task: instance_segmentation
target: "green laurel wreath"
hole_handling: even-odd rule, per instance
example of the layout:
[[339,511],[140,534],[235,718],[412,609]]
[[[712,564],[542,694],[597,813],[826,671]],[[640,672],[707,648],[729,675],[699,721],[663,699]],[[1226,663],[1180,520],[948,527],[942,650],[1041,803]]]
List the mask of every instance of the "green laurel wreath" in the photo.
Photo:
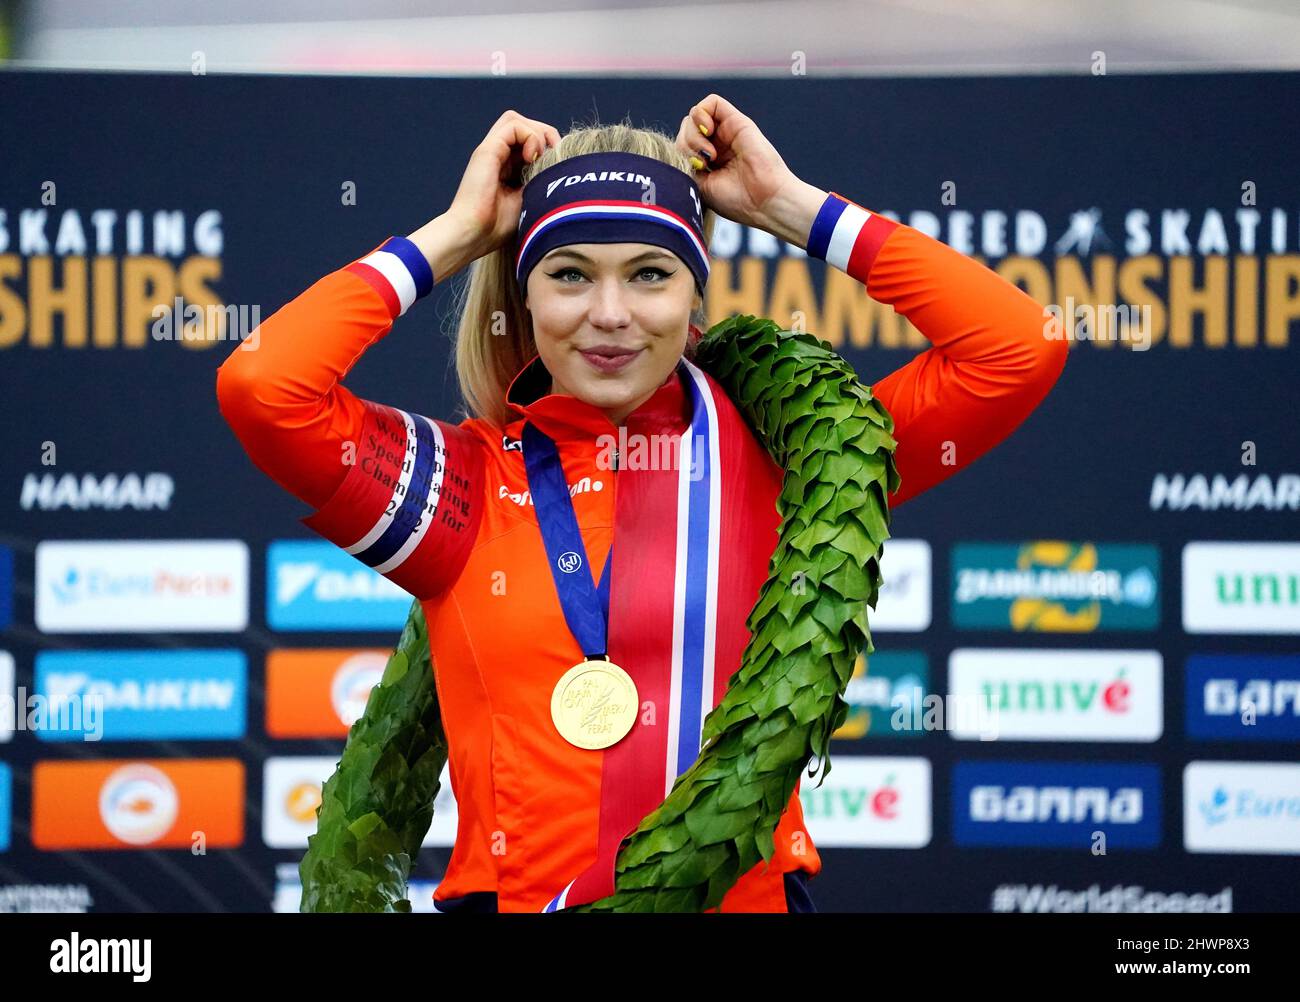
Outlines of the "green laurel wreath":
[[[879,560],[890,522],[886,498],[898,488],[892,418],[830,346],[809,334],[783,331],[773,321],[746,315],[729,318],[713,326],[697,346],[695,362],[719,381],[785,474],[777,505],[782,520],[767,579],[745,624],[752,634],[723,699],[704,719],[701,754],[676,781],[665,801],[625,838],[616,860],[614,894],[565,911],[697,912],[715,908],[745,872],[774,854],[774,832],[803,769],[814,755],[830,774],[829,740],[848,714],[843,696],[859,652],[873,653],[865,608],[875,608],[881,579]],[[318,828],[301,863],[302,912],[410,912],[406,880],[430,824],[446,752],[423,612],[416,601],[380,684],[373,689],[362,717],[351,727],[340,764],[323,788]]]

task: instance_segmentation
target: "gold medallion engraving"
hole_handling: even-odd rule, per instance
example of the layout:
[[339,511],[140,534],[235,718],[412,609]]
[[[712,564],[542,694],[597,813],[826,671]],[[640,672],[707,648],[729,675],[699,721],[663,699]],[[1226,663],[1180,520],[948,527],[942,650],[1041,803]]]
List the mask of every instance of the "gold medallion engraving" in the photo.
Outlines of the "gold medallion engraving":
[[607,659],[594,659],[580,662],[565,672],[554,688],[551,703],[552,719],[561,736],[575,746],[587,749],[602,749],[617,743],[630,731],[635,721],[639,706],[635,682],[625,670]]

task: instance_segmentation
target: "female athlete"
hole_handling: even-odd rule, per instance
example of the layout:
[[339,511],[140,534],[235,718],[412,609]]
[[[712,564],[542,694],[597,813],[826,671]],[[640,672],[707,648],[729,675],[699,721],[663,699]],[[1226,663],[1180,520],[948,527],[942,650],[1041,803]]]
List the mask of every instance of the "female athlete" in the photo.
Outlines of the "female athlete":
[[[906,316],[932,347],[870,387],[893,417],[900,488],[889,498],[892,509],[952,475],[1008,436],[1042,400],[1062,371],[1068,342],[1044,337],[1043,309],[1028,295],[957,250],[794,176],[755,122],[713,93],[686,114],[677,137],[624,124],[578,128],[562,137],[553,126],[508,110],[474,151],[449,209],[407,236],[393,236],[286,303],[224,361],[217,374],[219,408],[257,467],[315,510],[302,522],[417,597],[425,613],[459,819],[453,852],[433,898],[439,911],[543,911],[581,905],[612,893],[614,861],[622,838],[656,807],[698,755],[702,721],[724,693],[749,636],[745,626],[776,544],[781,473],[718,384],[690,361],[704,316],[714,213],[789,241],[861,283],[869,296]],[[468,266],[454,356],[462,394],[473,416],[455,424],[358,397],[341,384],[353,365],[418,299]],[[822,865],[804,827],[797,786],[775,833],[775,856],[745,873],[722,900],[722,911],[812,911],[805,883]],[[594,714],[588,693],[618,693]]]

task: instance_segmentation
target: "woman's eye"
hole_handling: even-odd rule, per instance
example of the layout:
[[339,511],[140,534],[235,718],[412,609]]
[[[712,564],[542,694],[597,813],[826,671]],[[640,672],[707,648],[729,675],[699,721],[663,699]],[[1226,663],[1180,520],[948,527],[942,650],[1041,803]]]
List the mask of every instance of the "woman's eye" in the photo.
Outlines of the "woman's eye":
[[[562,284],[577,284],[569,280],[566,276],[573,275],[580,279],[585,279],[583,272],[577,268],[572,266],[561,268],[549,275]],[[658,284],[673,274],[657,267],[648,266],[637,271],[635,276],[639,277],[648,274],[655,276],[654,280],[648,284]]]

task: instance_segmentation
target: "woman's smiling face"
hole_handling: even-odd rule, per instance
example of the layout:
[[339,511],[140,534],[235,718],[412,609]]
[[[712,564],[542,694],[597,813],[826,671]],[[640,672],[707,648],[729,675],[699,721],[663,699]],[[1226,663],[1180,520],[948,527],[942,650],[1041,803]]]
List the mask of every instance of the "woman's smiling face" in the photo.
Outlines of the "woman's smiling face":
[[534,338],[538,352],[553,381],[552,392],[570,395],[601,409],[617,426],[667,380],[684,352],[692,310],[700,303],[692,271],[675,255],[664,248],[644,243],[586,243],[558,246],[542,258],[529,274],[524,302],[531,314]]

